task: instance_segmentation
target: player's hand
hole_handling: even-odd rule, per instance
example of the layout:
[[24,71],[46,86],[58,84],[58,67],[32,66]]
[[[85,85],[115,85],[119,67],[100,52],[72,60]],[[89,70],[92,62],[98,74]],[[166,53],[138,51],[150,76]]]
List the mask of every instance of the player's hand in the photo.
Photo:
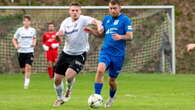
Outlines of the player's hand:
[[122,40],[122,36],[118,34],[112,34],[112,38],[115,40]]
[[193,43],[189,44],[186,46],[188,52],[192,51],[195,47],[195,44],[191,44]]
[[21,48],[19,45],[15,45],[17,46],[15,47],[17,50]]
[[35,47],[36,45],[37,44],[32,44],[31,47]]
[[57,36],[63,36],[64,35],[62,30],[61,30],[57,32],[56,35]]
[[91,33],[92,33],[92,28],[87,26],[85,27],[84,28],[83,30],[86,32]]
[[44,44],[42,46],[44,51],[48,51],[49,49],[49,47]]

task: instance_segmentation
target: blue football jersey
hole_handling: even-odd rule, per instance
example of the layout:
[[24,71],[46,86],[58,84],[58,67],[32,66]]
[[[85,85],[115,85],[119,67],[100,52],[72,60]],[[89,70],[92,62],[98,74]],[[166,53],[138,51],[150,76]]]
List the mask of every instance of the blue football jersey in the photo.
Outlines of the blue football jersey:
[[104,17],[103,21],[102,24],[103,22],[104,32],[104,39],[101,51],[100,55],[101,54],[108,54],[112,56],[124,56],[125,54],[126,41],[124,40],[115,40],[112,38],[112,34],[114,34],[125,35],[127,31],[128,32],[132,32],[132,23],[131,19],[127,16],[123,14],[120,14],[119,16],[115,18],[109,15]]

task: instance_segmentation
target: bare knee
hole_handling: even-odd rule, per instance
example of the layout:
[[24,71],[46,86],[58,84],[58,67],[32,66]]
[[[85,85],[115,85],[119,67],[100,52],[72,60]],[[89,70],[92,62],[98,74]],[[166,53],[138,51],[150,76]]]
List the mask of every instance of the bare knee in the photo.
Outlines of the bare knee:
[[97,74],[97,75],[102,76],[103,76],[104,73],[106,69],[106,67],[104,63],[100,63],[99,65],[98,63]]
[[55,81],[54,81],[56,86],[60,85],[63,79],[63,76],[61,75],[55,74]]

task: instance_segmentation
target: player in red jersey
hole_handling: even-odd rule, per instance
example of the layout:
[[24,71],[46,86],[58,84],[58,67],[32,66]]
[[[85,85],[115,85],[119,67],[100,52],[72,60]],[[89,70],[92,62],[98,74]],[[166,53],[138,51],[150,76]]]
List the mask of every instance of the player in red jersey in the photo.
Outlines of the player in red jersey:
[[58,56],[58,49],[60,42],[56,37],[55,27],[54,23],[48,23],[48,32],[46,32],[43,34],[42,45],[45,52],[48,63],[48,74],[51,80],[52,78],[53,80],[54,74],[53,72],[55,63]]

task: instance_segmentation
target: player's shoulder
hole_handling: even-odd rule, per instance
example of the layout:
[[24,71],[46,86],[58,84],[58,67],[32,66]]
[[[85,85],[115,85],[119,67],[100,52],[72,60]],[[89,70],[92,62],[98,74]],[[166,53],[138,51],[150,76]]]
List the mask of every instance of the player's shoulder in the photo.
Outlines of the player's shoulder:
[[25,28],[23,27],[19,27],[17,30],[18,32],[23,30]]
[[106,15],[105,17],[104,15],[104,20],[111,19],[112,19],[112,16],[110,15]]
[[36,31],[36,29],[32,27],[30,27],[28,28],[32,31]]
[[129,17],[127,15],[123,14],[121,14],[121,19],[129,19]]
[[71,17],[69,17],[65,18],[62,22],[62,24],[66,24],[70,22],[71,21]]
[[128,16],[124,14],[121,14],[121,20],[126,21],[126,20],[130,20],[131,22],[131,18]]

